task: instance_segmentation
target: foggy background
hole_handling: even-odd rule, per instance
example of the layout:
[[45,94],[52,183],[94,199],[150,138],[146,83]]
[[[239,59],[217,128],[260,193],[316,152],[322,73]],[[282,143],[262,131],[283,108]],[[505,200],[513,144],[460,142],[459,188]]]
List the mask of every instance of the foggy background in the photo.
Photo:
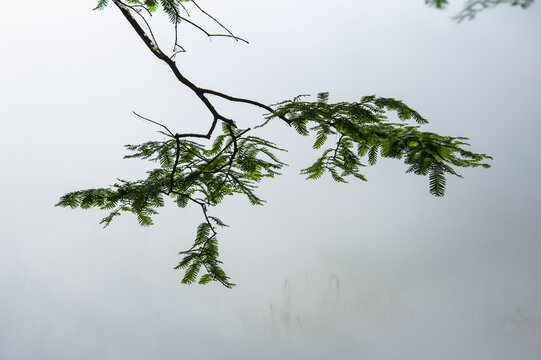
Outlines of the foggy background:
[[[446,12],[427,8],[423,1],[375,0],[340,2],[297,0],[284,3],[241,0],[227,1],[210,0],[199,3],[238,35],[251,41],[249,45],[226,39],[208,39],[190,27],[181,28],[181,43],[189,52],[176,56],[182,72],[197,85],[268,103],[329,90],[331,102],[353,101],[370,94],[401,99],[431,121],[426,130],[471,138],[472,151],[494,155],[491,169],[461,169],[464,179],[448,178],[445,198],[434,198],[428,194],[428,178],[404,173],[406,165],[386,159],[363,171],[369,182],[306,181],[297,173],[319,154],[311,149],[312,142],[277,121],[261,132],[290,151],[280,157],[290,164],[282,176],[262,183],[259,193],[269,204],[253,208],[245,198],[229,198],[210,212],[232,226],[218,235],[224,269],[237,285],[231,291],[217,284],[181,286],[183,273],[172,269],[180,259],[178,252],[189,248],[202,215],[198,208],[179,209],[168,204],[149,229],[139,227],[135,218],[126,213],[104,231],[98,223],[105,213],[52,207],[66,191],[111,185],[118,178],[137,179],[150,167],[138,160],[123,160],[124,146],[162,138],[157,127],[134,117],[132,109],[180,132],[207,130],[209,117],[193,94],[174,80],[168,68],[154,58],[113,4],[101,12],[91,12],[96,2],[59,0],[54,2],[18,2],[0,10],[0,152],[2,161],[0,225],[0,359],[209,359],[481,359],[538,359],[541,353],[541,252],[540,235],[539,106],[541,102],[541,7],[536,3],[526,11],[504,5],[481,13],[476,20],[459,24],[449,19],[462,8],[458,0]],[[262,120],[260,109],[215,100],[222,110],[246,127]],[[156,17],[161,46],[169,51],[173,40],[162,15]]]

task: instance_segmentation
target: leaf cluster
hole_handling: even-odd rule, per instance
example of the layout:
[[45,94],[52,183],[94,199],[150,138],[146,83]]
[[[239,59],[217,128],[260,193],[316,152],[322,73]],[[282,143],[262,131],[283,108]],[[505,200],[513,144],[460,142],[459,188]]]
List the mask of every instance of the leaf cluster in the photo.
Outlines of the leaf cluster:
[[[201,207],[206,220],[205,225],[200,227],[193,248],[187,252],[181,252],[186,256],[182,263],[190,264],[183,282],[191,284],[194,274],[195,268],[203,264],[212,279],[228,284],[227,279],[219,266],[215,227],[226,225],[217,218],[208,216],[207,211],[208,207],[218,205],[227,195],[244,194],[253,205],[262,205],[265,201],[253,192],[262,179],[276,176],[284,165],[275,155],[275,151],[283,151],[270,141],[254,136],[245,136],[249,129],[243,130],[235,129],[224,123],[223,133],[217,136],[208,148],[197,142],[184,139],[179,135],[168,135],[164,141],[151,141],[136,145],[125,145],[131,153],[124,158],[138,158],[158,163],[159,167],[149,171],[145,179],[134,181],[120,180],[108,188],[89,189],[71,192],[62,197],[56,206],[87,209],[93,207],[111,212],[100,221],[106,228],[114,218],[124,212],[130,212],[136,215],[138,222],[141,226],[153,225],[152,216],[157,214],[157,209],[164,206],[164,197],[171,197],[179,207],[185,207],[191,202]],[[206,237],[209,229],[215,234],[211,237]]]
[[[317,179],[327,172],[338,182],[347,182],[347,177],[351,176],[363,180],[367,180],[360,172],[361,167],[375,164],[379,157],[401,159],[409,166],[407,172],[429,176],[429,190],[432,195],[443,196],[445,189],[445,173],[459,176],[454,167],[490,167],[484,161],[492,158],[484,154],[476,154],[464,148],[469,145],[463,137],[442,136],[434,133],[421,131],[419,125],[428,123],[420,114],[399,100],[366,95],[357,103],[342,102],[333,104],[328,104],[328,93],[320,93],[316,102],[302,101],[302,96],[278,104],[274,113],[268,118],[281,117],[287,118],[298,133],[305,136],[315,133],[314,149],[324,149],[314,163],[300,171],[310,179]],[[395,113],[401,123],[391,123],[386,115],[390,112]],[[406,120],[414,120],[418,125],[407,125]],[[323,147],[330,142],[331,147]]]

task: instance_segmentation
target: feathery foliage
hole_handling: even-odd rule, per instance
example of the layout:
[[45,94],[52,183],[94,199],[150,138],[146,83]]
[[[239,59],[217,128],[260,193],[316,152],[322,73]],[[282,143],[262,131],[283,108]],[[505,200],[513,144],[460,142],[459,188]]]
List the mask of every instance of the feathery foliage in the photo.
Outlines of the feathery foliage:
[[153,224],[152,216],[157,214],[157,209],[164,206],[164,197],[169,197],[180,207],[184,207],[191,202],[201,207],[206,220],[199,227],[191,250],[180,252],[185,257],[175,269],[187,269],[182,282],[187,284],[194,283],[201,266],[205,268],[210,277],[202,277],[199,282],[207,283],[209,279],[218,281],[229,287],[232,285],[220,266],[215,228],[228,226],[218,218],[208,215],[207,209],[220,203],[227,195],[240,194],[245,195],[252,205],[263,205],[265,201],[253,192],[261,180],[279,175],[279,171],[285,164],[279,160],[275,153],[283,150],[270,141],[254,136],[245,136],[249,129],[242,130],[234,129],[224,123],[222,134],[217,136],[211,146],[207,148],[196,142],[182,139],[177,135],[166,134],[166,139],[162,141],[151,141],[138,145],[125,145],[131,154],[124,156],[128,159],[137,158],[158,163],[158,168],[148,171],[145,179],[134,181],[120,180],[110,187],[76,191],[63,195],[56,206],[87,209],[93,207],[111,212],[100,221],[106,228],[115,217],[124,212],[134,213],[140,226],[148,226]]
[[[329,93],[319,93],[315,101],[305,101],[305,95],[270,106],[248,99],[234,97],[214,90],[199,87],[182,75],[174,60],[175,55],[182,50],[176,35],[172,55],[167,55],[158,46],[147,20],[151,13],[160,8],[169,16],[177,36],[178,24],[184,21],[210,36],[222,36],[244,41],[233,34],[193,0],[98,0],[95,9],[100,11],[113,2],[151,52],[171,69],[176,79],[194,92],[212,116],[213,120],[207,134],[192,134],[174,133],[165,126],[147,118],[142,118],[166,129],[160,132],[166,138],[135,145],[125,145],[129,152],[125,159],[141,159],[155,163],[157,167],[148,171],[143,179],[132,181],[120,179],[109,187],[73,191],[62,196],[56,206],[86,209],[94,207],[108,212],[101,222],[105,228],[118,216],[126,212],[134,214],[141,227],[153,225],[153,217],[169,198],[181,209],[191,204],[201,209],[204,220],[198,227],[191,247],[179,254],[183,257],[175,268],[184,270],[183,284],[218,282],[229,288],[234,285],[221,267],[218,248],[217,229],[227,226],[221,219],[209,214],[210,208],[220,204],[225,197],[238,194],[245,196],[252,205],[262,205],[266,202],[255,193],[259,184],[264,178],[275,178],[285,164],[276,155],[285,150],[264,138],[253,135],[252,130],[263,127],[271,121],[282,121],[303,136],[314,136],[313,148],[320,153],[313,163],[300,171],[309,179],[318,179],[328,173],[335,181],[345,183],[351,178],[366,180],[361,170],[364,166],[376,164],[379,157],[399,159],[409,166],[406,172],[429,177],[429,193],[438,197],[445,195],[446,175],[460,176],[455,169],[461,167],[489,167],[490,155],[469,152],[467,138],[447,136],[419,130],[428,121],[416,111],[399,100],[384,97],[366,96],[357,102],[329,103]],[[234,121],[224,116],[213,106],[209,95],[230,101],[258,107],[268,113],[263,125],[244,129],[237,128]],[[180,9],[185,10],[183,3],[190,3],[224,30],[226,34],[214,34],[182,16]],[[447,4],[447,0],[424,0],[428,4],[440,8]],[[525,7],[534,0],[513,1],[513,4]],[[201,144],[198,139],[212,140],[210,144]],[[396,122],[389,121],[389,114],[397,118]]]
[[[61,198],[57,206],[86,209],[94,207],[111,212],[100,221],[106,228],[115,217],[124,212],[134,213],[140,226],[153,225],[152,215],[157,214],[157,209],[164,206],[164,196],[169,197],[181,208],[191,202],[201,207],[206,221],[199,225],[193,245],[189,250],[180,252],[184,257],[175,269],[185,269],[183,284],[195,283],[202,267],[207,271],[198,280],[202,284],[217,280],[229,288],[233,285],[223,270],[218,259],[217,227],[228,226],[218,218],[208,215],[208,208],[218,205],[226,196],[240,194],[245,195],[252,205],[263,205],[264,201],[254,192],[262,178],[274,178],[285,164],[275,154],[284,150],[268,140],[247,134],[251,129],[234,129],[224,122],[221,131],[208,148],[197,142],[165,133],[166,139],[162,141],[151,141],[136,145],[125,145],[131,154],[124,156],[128,159],[137,158],[160,164],[158,168],[148,171],[145,179],[134,181],[120,180],[108,188],[87,189],[68,193]],[[399,100],[366,95],[357,103],[328,103],[328,93],[320,93],[316,102],[302,101],[300,97],[277,104],[267,119],[286,118],[297,132],[304,136],[315,134],[314,149],[319,150],[333,139],[331,146],[324,149],[313,164],[300,171],[309,179],[318,179],[328,172],[335,181],[345,183],[350,176],[366,181],[360,170],[363,166],[376,164],[378,157],[401,159],[409,166],[407,172],[429,176],[429,193],[441,198],[445,191],[445,173],[459,176],[454,167],[490,167],[485,161],[491,156],[471,152],[465,149],[467,138],[446,136],[420,131],[418,125],[410,125],[404,122],[411,120],[418,124],[426,124],[428,120]],[[387,112],[393,112],[403,123],[388,122]]]
[[393,123],[388,121],[386,113],[394,112],[400,121],[414,120],[418,124],[426,124],[427,120],[400,100],[365,95],[359,102],[328,104],[328,93],[321,93],[317,102],[302,101],[299,97],[291,101],[282,102],[269,118],[285,117],[291,120],[292,125],[298,133],[304,136],[316,133],[313,149],[321,149],[331,136],[337,140],[325,149],[313,164],[301,171],[309,179],[318,179],[327,171],[337,182],[347,182],[346,177],[351,176],[363,180],[367,179],[359,172],[361,167],[375,164],[378,157],[401,159],[409,166],[407,172],[412,172],[418,175],[430,175],[430,194],[443,197],[445,186],[445,173],[460,176],[453,167],[490,167],[485,161],[491,159],[489,155],[473,153],[464,148],[467,138],[460,137],[442,136],[434,133],[419,131],[420,126],[403,123]]

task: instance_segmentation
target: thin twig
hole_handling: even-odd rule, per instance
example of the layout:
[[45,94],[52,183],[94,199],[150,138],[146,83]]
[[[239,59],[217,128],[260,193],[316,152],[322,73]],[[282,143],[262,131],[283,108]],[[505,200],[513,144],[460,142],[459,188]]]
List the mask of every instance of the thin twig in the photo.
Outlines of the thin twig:
[[191,16],[190,15],[187,9],[182,2],[179,1],[179,5],[182,7],[185,12],[186,12],[187,16]]
[[142,5],[127,5],[126,3],[126,6],[136,9],[134,8],[140,8],[145,10],[148,14],[148,15],[152,17],[152,13],[150,12],[146,6]]
[[204,14],[210,18],[226,31],[233,37],[236,39],[238,38],[226,27],[222,24],[215,18],[200,7],[196,2],[192,0],[192,3]]
[[216,34],[210,33],[204,29],[204,28],[184,17],[179,16],[179,20],[180,19],[188,23],[196,28],[202,32],[210,38],[213,37],[228,37],[233,38],[238,41],[239,40],[244,42],[248,44],[249,42],[246,40],[231,34]]
[[146,121],[148,121],[162,127],[173,137],[175,137],[175,135],[164,125],[160,123],[150,119],[142,116],[137,113],[134,111],[132,111],[136,116]]

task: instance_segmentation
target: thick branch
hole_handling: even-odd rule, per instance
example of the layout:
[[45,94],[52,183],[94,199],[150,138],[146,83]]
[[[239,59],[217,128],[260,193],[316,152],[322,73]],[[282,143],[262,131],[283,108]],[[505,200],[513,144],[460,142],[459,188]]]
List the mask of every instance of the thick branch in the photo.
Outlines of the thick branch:
[[165,62],[171,69],[178,80],[193,91],[196,95],[204,104],[214,117],[213,125],[207,134],[203,136],[194,136],[197,137],[201,137],[210,138],[215,127],[216,120],[221,120],[231,125],[235,125],[233,121],[219,114],[215,108],[205,96],[203,91],[181,74],[174,61],[167,56],[157,45],[153,40],[148,37],[146,33],[132,15],[129,8],[120,1],[118,0],[113,0],[124,16],[132,26],[136,32],[151,51],[157,58]]

